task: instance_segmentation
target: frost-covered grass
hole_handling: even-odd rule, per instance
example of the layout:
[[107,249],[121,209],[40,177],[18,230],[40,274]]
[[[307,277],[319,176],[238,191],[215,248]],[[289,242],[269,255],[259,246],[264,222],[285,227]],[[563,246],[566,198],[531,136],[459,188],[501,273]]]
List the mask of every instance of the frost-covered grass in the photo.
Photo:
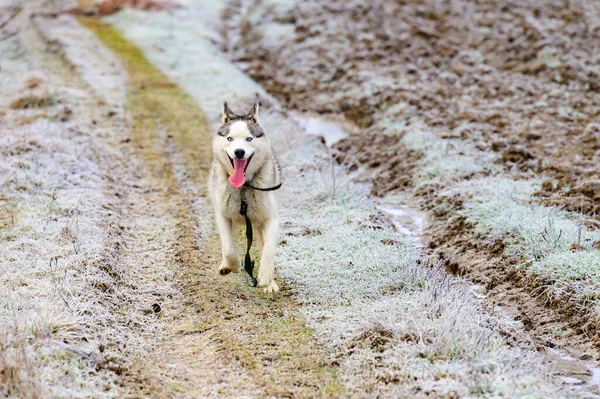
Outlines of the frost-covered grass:
[[170,14],[165,12],[145,13],[128,9],[105,19],[121,31],[143,51],[147,58],[172,80],[187,90],[189,94],[202,104],[203,109],[213,123],[219,122],[223,101],[236,102],[255,95],[265,96],[265,91],[247,76],[240,73],[233,64],[229,63],[214,44],[220,13],[227,1],[193,0],[184,2],[185,8],[173,10]]
[[516,181],[505,177],[493,177],[462,182],[443,194],[464,193],[467,199],[464,205],[464,213],[470,221],[475,221],[477,230],[484,232],[490,231],[501,234],[513,234],[517,237],[521,237],[516,246],[520,252],[530,252],[534,259],[540,258],[550,253],[568,251],[574,243],[578,244],[589,250],[593,249],[592,244],[600,239],[600,233],[596,231],[588,231],[583,225],[583,218],[578,215],[552,207],[545,207],[531,202],[533,193],[540,190],[541,182],[533,179]]
[[122,73],[123,67],[119,59],[99,42],[91,31],[81,28],[75,19],[68,15],[62,15],[52,19],[39,19],[36,23],[43,27],[49,40],[53,40],[62,45],[64,53],[74,70],[97,94],[106,103],[111,105],[117,111],[122,112],[122,107],[125,100],[127,76]]
[[[261,117],[277,147],[287,150],[279,154],[284,170],[285,180],[281,195],[281,231],[277,272],[294,290],[310,325],[338,358],[348,391],[356,396],[419,397],[424,395],[472,397],[558,397],[566,395],[547,379],[533,352],[509,348],[498,334],[498,321],[485,315],[462,283],[422,264],[418,251],[378,218],[375,205],[368,199],[365,188],[343,180],[333,193],[331,183],[339,171],[331,167],[326,149],[311,137],[296,139],[303,134],[292,120],[273,113],[263,113]],[[205,64],[198,61],[212,56],[214,48],[193,34],[193,24],[183,21],[174,29],[175,18],[185,19],[184,14],[156,14],[148,25],[144,15],[129,10],[110,19],[131,40],[143,48],[149,60],[188,91],[204,109],[216,117],[220,100],[232,98],[250,103],[261,89],[240,72],[230,68],[222,57],[210,58]],[[150,25],[156,36],[159,46],[147,34]],[[211,83],[206,85],[207,74]]]
[[[105,376],[105,372],[96,373],[99,378],[85,378],[93,367],[89,360],[97,343],[90,318],[92,310],[98,322],[105,323],[106,314],[97,311],[91,298],[81,294],[92,280],[102,281],[102,276],[91,271],[88,266],[101,257],[104,234],[98,223],[104,211],[101,207],[103,195],[99,188],[101,177],[91,155],[92,148],[85,135],[72,136],[73,124],[59,122],[60,107],[56,105],[37,109],[8,111],[3,118],[3,133],[0,139],[0,243],[0,393],[20,397],[59,397],[86,396]],[[0,52],[3,56],[1,87],[6,101],[27,95],[33,82],[38,86],[35,90],[47,90],[62,100],[69,93],[76,97],[81,94],[47,84],[48,75],[36,69],[36,61],[25,51],[16,37],[0,43]],[[105,384],[107,395],[116,390],[116,386],[106,379]],[[81,337],[91,338],[85,343]]]
[[[115,108],[98,105],[104,101],[121,109],[120,96],[105,99],[103,95],[82,89],[85,85],[66,68],[62,74],[54,55],[32,51],[30,47],[45,46],[39,42],[23,44],[19,35],[0,43],[2,58],[1,88],[6,102],[26,96],[33,90],[44,90],[60,101],[39,108],[7,110],[2,114],[3,134],[0,138],[0,284],[0,396],[19,397],[121,397],[130,389],[117,383],[124,370],[153,338],[158,340],[162,336],[153,312],[148,312],[150,304],[168,293],[170,299],[161,302],[174,313],[179,312],[174,304],[181,298],[173,288],[167,264],[155,264],[150,256],[139,256],[136,251],[168,259],[166,252],[172,242],[174,223],[160,216],[152,217],[136,213],[149,205],[140,201],[123,217],[124,196],[135,192],[134,182],[124,180],[120,174],[128,167],[140,171],[132,157],[123,160],[121,150],[125,138],[122,115],[113,115],[108,124],[102,117]],[[72,41],[79,37],[92,48],[99,45],[78,24],[69,24]],[[107,70],[91,68],[85,72],[89,81],[101,81]],[[66,34],[66,26],[61,25],[61,32]],[[29,88],[34,81],[38,87]]]
[[108,323],[111,316],[89,295],[91,287],[96,284],[110,284],[110,279],[92,268],[102,258],[105,236],[99,222],[106,211],[102,209],[101,176],[92,160],[91,149],[85,139],[74,139],[70,131],[42,117],[32,124],[17,128],[7,128],[0,144],[0,151],[4,154],[0,166],[2,212],[10,212],[10,223],[6,223],[0,231],[0,270],[0,346],[0,391],[15,396],[63,397],[86,396],[100,385],[105,386],[107,396],[118,389],[106,376],[106,371],[94,372],[99,378],[90,378],[89,373],[95,368],[91,359],[97,351],[99,342],[93,326]]
[[[441,196],[460,196],[464,204],[459,213],[475,224],[477,232],[506,238],[506,253],[522,256],[522,268],[552,283],[549,292],[559,294],[567,287],[576,293],[576,299],[586,302],[592,301],[596,314],[600,310],[598,299],[600,295],[600,251],[592,245],[600,240],[600,232],[588,230],[584,225],[582,216],[551,207],[540,206],[533,199],[533,194],[541,189],[541,183],[538,179],[516,180],[495,176],[501,170],[494,162],[495,154],[481,151],[459,139],[441,139],[425,128],[412,127],[403,137],[404,144],[423,155],[415,180],[417,189],[433,184],[441,184],[448,189]],[[389,134],[405,128],[384,118],[383,122]],[[490,172],[492,176],[484,176],[467,180],[462,179],[481,172]],[[459,137],[462,130],[471,128],[466,124],[456,128],[452,135]],[[471,138],[476,137],[476,132],[468,131]],[[578,251],[572,249],[573,244],[580,246]]]
[[397,135],[402,135],[402,143],[422,157],[413,179],[417,189],[442,183],[446,185],[472,175],[484,172],[496,172],[501,169],[494,163],[498,154],[479,150],[472,143],[461,139],[461,135],[467,135],[475,142],[482,137],[475,124],[465,122],[448,132],[449,137],[443,139],[439,137],[439,132],[434,132],[423,122],[413,121],[409,127],[402,116],[403,109],[411,105],[400,103],[389,107],[378,122],[376,126],[381,129],[383,134],[392,136]]
[[544,397],[561,395],[546,378],[533,353],[507,347],[497,331],[499,321],[486,316],[465,285],[437,270],[423,266],[418,250],[376,217],[376,211],[364,187],[348,184],[340,186],[334,198],[323,181],[322,173],[330,173],[323,160],[324,149],[311,142],[294,148],[294,158],[306,161],[292,163],[285,170],[286,183],[282,201],[282,243],[279,253],[279,273],[284,275],[297,292],[307,318],[320,334],[339,354],[347,387],[357,394],[378,394],[386,396],[401,396],[422,394],[495,397]]
[[[467,221],[474,223],[477,232],[504,237],[507,244],[505,252],[522,256],[523,262],[522,267],[533,273],[553,282],[551,288],[561,290],[567,287],[572,288],[581,300],[594,298],[595,303],[600,295],[600,250],[593,247],[594,243],[600,241],[600,232],[594,230],[590,231],[584,225],[582,216],[552,207],[544,207],[531,201],[533,193],[540,189],[541,182],[537,180],[514,180],[504,177],[494,177],[477,179],[461,182],[441,195],[460,195],[464,200],[460,214],[466,216]],[[575,243],[579,249],[571,249]]]
[[[474,146],[458,138],[440,139],[432,132],[423,127],[412,127],[402,138],[403,143],[423,156],[420,162],[421,166],[416,173],[415,179],[417,188],[422,188],[432,184],[442,183],[447,184],[477,173],[497,171],[498,167],[493,162],[497,155],[477,150]],[[455,129],[455,135],[460,135],[461,130],[470,128],[466,125]]]

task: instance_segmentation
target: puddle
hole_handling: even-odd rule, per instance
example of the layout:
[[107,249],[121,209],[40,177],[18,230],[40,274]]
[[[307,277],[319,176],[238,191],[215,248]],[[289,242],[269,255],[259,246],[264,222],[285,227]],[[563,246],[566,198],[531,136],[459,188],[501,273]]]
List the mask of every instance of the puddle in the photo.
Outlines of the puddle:
[[378,209],[387,216],[397,232],[403,235],[419,247],[423,247],[425,244],[423,238],[425,234],[426,222],[426,218],[425,213],[404,204],[400,202],[389,199],[385,199],[377,205]]
[[296,113],[294,113],[294,117],[304,129],[306,133],[323,138],[325,142],[326,146],[330,147],[341,140],[345,138],[349,135],[349,130],[354,130],[349,126],[342,126],[348,124],[348,122],[336,121],[331,120],[318,116]]
[[600,398],[600,367],[593,361],[580,360],[576,359],[583,354],[578,352],[571,352],[565,349],[558,349],[545,347],[545,356],[551,367],[554,371],[555,376],[566,386],[569,386],[583,397],[590,398]]

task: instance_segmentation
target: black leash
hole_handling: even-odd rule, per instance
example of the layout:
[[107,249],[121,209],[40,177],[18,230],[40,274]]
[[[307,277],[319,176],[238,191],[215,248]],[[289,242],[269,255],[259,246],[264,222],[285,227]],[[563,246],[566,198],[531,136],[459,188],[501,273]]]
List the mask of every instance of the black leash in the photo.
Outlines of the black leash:
[[277,185],[267,188],[260,188],[252,186],[248,184],[244,184],[241,189],[241,200],[240,215],[244,216],[246,225],[247,249],[243,264],[246,275],[246,279],[251,286],[256,287],[257,285],[257,279],[253,275],[254,261],[251,260],[250,252],[253,240],[253,234],[252,225],[247,213],[247,203],[245,199],[245,187],[259,191],[273,191],[278,189],[282,186],[282,182]]

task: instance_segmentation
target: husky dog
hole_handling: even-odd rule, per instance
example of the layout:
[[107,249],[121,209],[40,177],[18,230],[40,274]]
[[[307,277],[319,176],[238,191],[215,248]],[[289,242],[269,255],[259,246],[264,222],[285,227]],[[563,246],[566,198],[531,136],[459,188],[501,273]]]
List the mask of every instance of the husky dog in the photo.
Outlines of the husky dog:
[[259,104],[255,103],[248,115],[238,115],[232,112],[225,101],[223,105],[222,124],[213,139],[213,161],[209,177],[208,188],[213,204],[222,247],[222,261],[218,270],[221,275],[238,272],[240,268],[240,259],[234,247],[233,229],[246,221],[240,212],[242,189],[247,205],[247,214],[253,226],[259,247],[262,251],[257,283],[267,293],[277,292],[279,288],[274,279],[274,258],[278,234],[278,204],[274,191],[260,191],[245,187],[244,184],[260,188],[272,187],[280,182],[280,169],[270,141],[259,122]]

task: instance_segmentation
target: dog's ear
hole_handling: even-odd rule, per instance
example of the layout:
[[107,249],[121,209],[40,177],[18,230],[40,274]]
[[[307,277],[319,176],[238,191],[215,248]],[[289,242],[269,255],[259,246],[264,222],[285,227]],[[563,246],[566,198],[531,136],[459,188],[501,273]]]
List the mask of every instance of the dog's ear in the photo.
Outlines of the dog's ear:
[[261,105],[257,102],[255,102],[253,106],[248,115],[248,119],[253,120],[255,123],[259,124],[259,105]]
[[221,119],[223,124],[228,122],[233,119],[237,117],[232,110],[228,107],[227,102],[223,102],[223,111]]

